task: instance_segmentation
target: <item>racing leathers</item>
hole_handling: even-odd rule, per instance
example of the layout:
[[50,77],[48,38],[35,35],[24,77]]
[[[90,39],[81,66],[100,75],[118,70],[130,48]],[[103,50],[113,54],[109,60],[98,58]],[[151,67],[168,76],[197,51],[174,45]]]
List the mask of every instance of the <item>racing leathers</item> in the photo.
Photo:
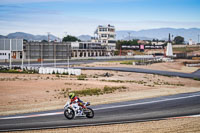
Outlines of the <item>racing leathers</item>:
[[76,97],[72,98],[70,104],[74,103],[78,103],[78,105],[82,107],[84,109],[86,109],[86,106],[85,106],[83,101],[81,100],[80,99],[78,96],[74,96]]

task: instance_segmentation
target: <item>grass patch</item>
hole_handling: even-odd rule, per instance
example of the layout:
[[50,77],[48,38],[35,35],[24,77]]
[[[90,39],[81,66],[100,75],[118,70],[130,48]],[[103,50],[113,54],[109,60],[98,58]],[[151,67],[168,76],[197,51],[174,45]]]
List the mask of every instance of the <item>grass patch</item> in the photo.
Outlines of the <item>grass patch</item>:
[[20,73],[25,74],[23,73],[27,74],[38,73],[37,71],[33,70],[26,70],[22,71],[22,70],[8,69],[9,70],[4,69],[0,69],[0,73]]
[[195,78],[197,77],[193,78],[195,80],[200,81],[200,78]]
[[143,84],[148,83],[142,80],[137,81],[133,80],[126,80],[128,81],[120,80],[100,80],[102,81],[109,82],[122,83],[132,83]]
[[161,82],[157,81],[159,82],[154,82],[154,85],[167,85],[171,86],[169,85],[174,86],[184,86],[184,84],[178,83],[176,85],[176,83],[162,82]]
[[88,96],[97,95],[103,94],[102,93],[101,89],[96,88],[90,89],[92,88],[88,88],[84,90],[72,91],[78,96],[85,96],[90,95]]
[[125,61],[121,61],[120,64],[131,65],[133,65],[133,62],[139,62],[135,60],[127,60]]
[[76,96],[89,96],[98,95],[96,96],[106,94],[113,93],[118,90],[119,91],[123,91],[127,88],[123,86],[115,87],[104,86],[104,87],[103,89],[97,88],[89,88],[82,90],[70,91],[71,89],[72,88],[62,89],[61,88],[61,92],[58,94],[63,95],[64,98],[66,98],[70,92],[71,92],[75,93]]
[[196,46],[198,47],[192,47],[186,46],[188,47],[177,47],[173,48],[173,51],[178,52],[183,52],[184,53],[196,51],[200,50],[200,47]]
[[77,76],[77,80],[86,80],[84,79],[88,77],[84,74]]
[[[140,84],[144,84],[144,86],[155,87],[155,85],[164,85],[179,86],[184,86],[184,84],[178,83],[177,84],[175,83],[164,82],[163,80],[163,82],[161,81],[160,80],[159,78],[157,82],[153,82],[153,85],[148,85],[150,84],[146,85],[148,83],[142,80],[137,81],[133,80],[123,81],[125,80],[100,80],[103,81],[108,82],[123,83],[133,83]],[[197,78],[196,80],[198,80]]]

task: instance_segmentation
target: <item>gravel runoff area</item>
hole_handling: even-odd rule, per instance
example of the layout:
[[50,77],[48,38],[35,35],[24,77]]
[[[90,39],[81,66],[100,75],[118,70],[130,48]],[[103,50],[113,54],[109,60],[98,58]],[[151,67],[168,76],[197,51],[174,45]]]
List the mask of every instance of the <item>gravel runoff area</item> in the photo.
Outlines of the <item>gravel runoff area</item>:
[[[150,74],[106,71],[85,70],[81,72],[87,76],[84,80],[78,80],[78,77],[74,76],[70,76],[70,78],[66,75],[51,75],[29,74],[6,74],[0,73],[0,115],[5,115],[40,111],[56,109],[61,109],[67,100],[68,100],[64,93],[66,89],[79,90],[90,88],[97,88],[102,89],[106,86],[116,87],[123,86],[127,88],[122,91],[116,91],[112,93],[96,96],[85,96],[80,98],[85,101],[90,101],[93,105],[123,101],[140,99],[161,96],[183,93],[200,91],[200,81],[196,80],[176,77],[169,77]],[[147,132],[153,133],[157,132],[159,133],[164,132],[168,133],[179,132],[200,132],[200,118],[186,118],[182,119],[175,119],[156,121],[136,123],[89,127],[84,127],[64,129],[49,130],[27,131],[28,132],[96,132],[100,132],[104,133],[109,132]],[[196,67],[188,68],[180,64],[180,60],[173,63],[163,63],[147,66],[140,66],[143,68],[158,69],[191,73],[200,68]],[[88,64],[90,66],[110,66],[119,67],[123,66],[130,67],[134,67],[129,65],[122,65],[117,62],[98,63]],[[105,73],[109,73],[110,77],[104,77]]]

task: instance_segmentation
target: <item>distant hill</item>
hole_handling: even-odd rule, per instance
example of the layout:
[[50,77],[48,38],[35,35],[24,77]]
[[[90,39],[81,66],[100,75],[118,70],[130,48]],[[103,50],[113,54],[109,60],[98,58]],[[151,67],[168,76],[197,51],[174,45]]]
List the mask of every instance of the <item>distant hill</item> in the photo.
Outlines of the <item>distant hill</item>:
[[[188,42],[190,38],[191,39],[196,42],[198,42],[198,35],[200,35],[200,29],[198,28],[192,28],[188,29],[180,28],[182,29],[166,28],[161,28],[157,29],[141,30],[140,31],[126,30],[116,31],[116,39],[119,40],[129,40],[129,32],[130,34],[130,39],[150,40],[154,39],[167,40],[168,40],[168,36],[170,32],[171,34],[173,37],[180,36],[184,37],[186,42]],[[48,39],[47,35],[35,35],[27,33],[21,32],[17,32],[15,33],[11,33],[6,36],[4,36],[0,35],[0,38],[22,38],[30,41],[37,40],[48,40]],[[77,38],[83,41],[87,41],[91,40],[91,36],[89,35],[81,35],[77,37]],[[59,38],[55,36],[53,36],[55,35],[50,35],[50,40],[56,40]]]
[[[27,33],[21,32],[14,32],[16,33],[11,33],[6,36],[3,37],[6,38],[6,37],[8,38],[15,39],[13,38],[23,39],[21,38],[28,40],[28,41],[41,40],[39,41],[44,40],[48,40],[48,39],[47,35],[35,35]],[[59,38],[55,36],[53,36],[55,35],[50,35],[50,40],[56,40]]]
[[125,40],[129,39],[129,32],[130,34],[130,38],[143,38],[145,39],[146,37],[148,41],[148,38],[152,40],[152,39],[156,39],[167,40],[169,33],[175,37],[176,36],[181,36],[185,38],[185,41],[189,41],[189,39],[191,39],[196,42],[198,41],[198,33],[200,36],[200,29],[196,28],[185,29],[183,28],[179,29],[169,28],[162,28],[158,29],[151,29],[147,30],[133,31],[129,30],[131,31],[126,30],[128,31],[122,30],[124,31],[116,31],[116,36],[117,40],[125,39]]
[[0,39],[3,38],[8,38],[6,36],[0,35]]
[[78,40],[79,39],[82,41],[90,41],[92,36],[88,35],[82,35],[78,36]]

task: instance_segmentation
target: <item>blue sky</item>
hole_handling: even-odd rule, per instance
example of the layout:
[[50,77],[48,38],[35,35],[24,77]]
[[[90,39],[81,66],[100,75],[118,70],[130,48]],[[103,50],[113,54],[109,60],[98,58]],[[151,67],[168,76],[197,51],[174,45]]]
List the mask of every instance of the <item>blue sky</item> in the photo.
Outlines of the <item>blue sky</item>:
[[0,35],[6,35],[12,32],[23,32],[35,34],[46,34],[49,32],[54,35],[61,37],[65,36],[65,33],[77,36],[82,34],[86,34],[93,35],[95,30],[98,25],[105,25],[110,24],[115,26],[117,30],[137,30],[157,28],[164,28],[168,27],[175,28],[200,28],[200,0],[0,0]]

